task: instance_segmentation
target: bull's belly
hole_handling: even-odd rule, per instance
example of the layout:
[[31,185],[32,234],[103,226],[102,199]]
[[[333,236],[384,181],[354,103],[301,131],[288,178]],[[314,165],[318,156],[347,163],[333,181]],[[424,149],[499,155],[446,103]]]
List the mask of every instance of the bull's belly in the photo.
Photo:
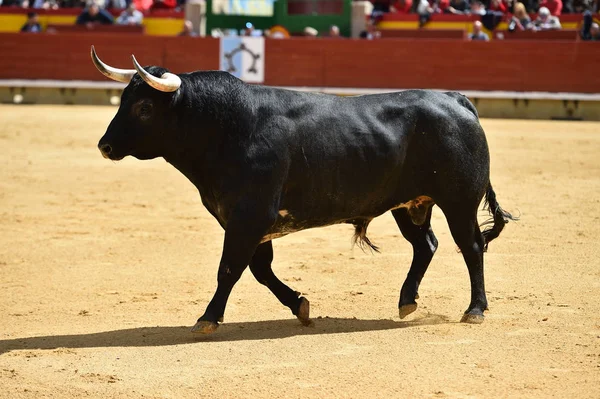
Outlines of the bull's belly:
[[347,219],[343,218],[336,218],[318,217],[310,218],[294,216],[290,211],[284,209],[279,211],[278,219],[261,241],[261,243],[286,236],[286,235],[308,229],[329,226],[331,225],[345,223]]
[[278,219],[265,236],[262,237],[261,243],[283,237],[289,234],[312,228],[326,227],[331,225],[344,223],[355,224],[360,221],[365,221],[369,222],[376,217],[388,211],[402,208],[406,209],[414,224],[419,225],[423,224],[428,210],[434,203],[433,199],[427,196],[419,196],[408,201],[401,202],[397,203],[391,202],[391,205],[374,208],[372,212],[368,212],[362,215],[349,214],[347,215],[332,215],[332,217],[317,216],[313,217],[296,217],[292,211],[285,209],[280,210]]

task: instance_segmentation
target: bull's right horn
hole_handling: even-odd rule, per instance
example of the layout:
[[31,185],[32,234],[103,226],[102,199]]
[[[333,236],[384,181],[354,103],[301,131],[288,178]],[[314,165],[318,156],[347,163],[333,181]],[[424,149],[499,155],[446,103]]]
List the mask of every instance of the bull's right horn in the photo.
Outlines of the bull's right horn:
[[97,69],[104,75],[110,79],[124,83],[129,83],[131,79],[137,71],[134,69],[122,69],[114,68],[103,63],[97,56],[93,44],[91,47],[91,54],[92,60]]

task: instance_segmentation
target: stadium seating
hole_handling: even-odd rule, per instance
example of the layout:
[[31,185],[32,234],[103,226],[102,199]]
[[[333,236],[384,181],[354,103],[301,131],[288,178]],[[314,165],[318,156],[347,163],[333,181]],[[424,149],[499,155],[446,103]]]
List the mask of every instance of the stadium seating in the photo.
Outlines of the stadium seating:
[[48,24],[46,31],[54,33],[64,33],[68,32],[81,33],[89,33],[87,32],[102,33],[127,34],[145,34],[145,26],[127,25],[94,25],[90,27],[83,25],[50,24]]
[[381,38],[399,38],[422,39],[457,39],[461,40],[466,38],[467,32],[465,29],[381,29]]

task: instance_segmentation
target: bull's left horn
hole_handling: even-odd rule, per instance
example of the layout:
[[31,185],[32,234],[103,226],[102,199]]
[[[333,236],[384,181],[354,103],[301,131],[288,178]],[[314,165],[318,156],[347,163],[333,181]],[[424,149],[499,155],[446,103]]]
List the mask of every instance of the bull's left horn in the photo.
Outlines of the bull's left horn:
[[105,64],[100,60],[96,54],[94,46],[92,44],[91,49],[91,57],[93,62],[96,67],[102,74],[111,79],[117,81],[124,83],[129,83],[132,77],[135,75],[136,71],[135,69],[122,69],[114,68]]
[[182,83],[180,78],[176,75],[168,72],[163,74],[160,78],[156,77],[145,71],[143,67],[141,67],[133,55],[132,56],[134,66],[138,73],[145,82],[152,87],[160,91],[165,92],[173,92],[179,89]]

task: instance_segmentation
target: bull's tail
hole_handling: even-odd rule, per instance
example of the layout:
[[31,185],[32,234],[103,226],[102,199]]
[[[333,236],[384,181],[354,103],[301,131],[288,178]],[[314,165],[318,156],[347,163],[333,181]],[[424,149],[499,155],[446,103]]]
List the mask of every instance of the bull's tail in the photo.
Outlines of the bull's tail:
[[355,228],[355,233],[353,237],[353,244],[357,244],[364,252],[366,247],[376,252],[380,252],[378,247],[372,243],[366,235],[368,226],[371,220],[369,219],[359,219],[351,222]]
[[499,236],[504,227],[510,220],[516,221],[520,218],[512,216],[512,215],[501,208],[496,199],[496,195],[492,187],[491,183],[489,183],[487,190],[485,194],[484,208],[493,216],[481,225],[482,226],[488,225],[493,223],[493,225],[484,230],[482,233],[484,240],[484,251],[486,251],[489,243],[490,242]]

